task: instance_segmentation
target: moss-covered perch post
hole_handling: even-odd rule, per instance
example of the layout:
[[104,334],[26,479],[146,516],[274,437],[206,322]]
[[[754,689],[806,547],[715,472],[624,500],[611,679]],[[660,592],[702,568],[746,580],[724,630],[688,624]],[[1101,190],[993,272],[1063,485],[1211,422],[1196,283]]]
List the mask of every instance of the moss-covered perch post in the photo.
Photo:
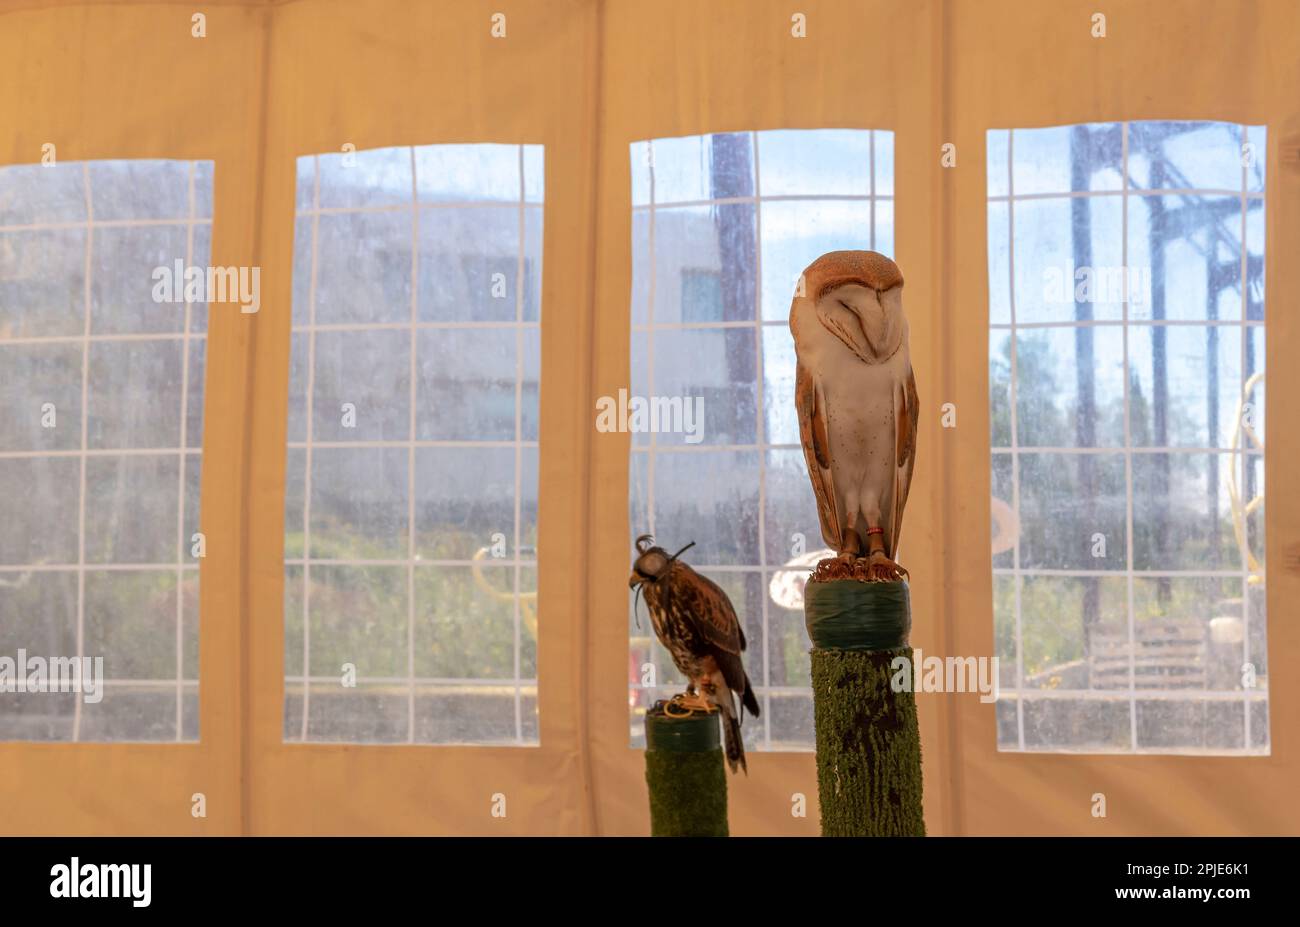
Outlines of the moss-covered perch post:
[[907,582],[866,582],[856,579],[810,580],[805,587],[805,617],[813,648],[811,657],[821,829],[823,836],[924,836],[919,730],[912,686],[895,692],[890,680],[898,674],[893,664],[897,657],[906,658],[911,680],[910,605]]
[[720,733],[718,712],[693,712],[682,718],[664,711],[665,702],[659,701],[645,714],[646,778],[649,794],[652,836],[728,836],[727,787]]

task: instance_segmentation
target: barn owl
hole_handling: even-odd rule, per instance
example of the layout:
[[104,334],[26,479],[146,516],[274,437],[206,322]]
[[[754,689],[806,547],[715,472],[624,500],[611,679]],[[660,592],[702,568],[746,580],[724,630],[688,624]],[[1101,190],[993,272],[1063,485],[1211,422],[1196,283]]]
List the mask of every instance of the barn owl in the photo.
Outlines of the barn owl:
[[836,251],[823,255],[806,269],[792,303],[790,322],[797,358],[795,399],[802,444],[817,505],[823,538],[851,570],[864,558],[868,580],[896,581],[908,572],[895,562],[902,517],[913,472],[919,403],[908,350],[908,326],[901,302],[903,279],[898,266],[887,257],[872,251]]

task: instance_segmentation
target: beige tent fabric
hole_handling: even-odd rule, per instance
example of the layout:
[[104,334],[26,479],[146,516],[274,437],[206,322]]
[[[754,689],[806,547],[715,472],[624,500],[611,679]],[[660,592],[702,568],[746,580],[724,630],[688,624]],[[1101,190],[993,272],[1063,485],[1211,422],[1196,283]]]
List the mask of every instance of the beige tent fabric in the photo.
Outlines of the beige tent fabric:
[[[1297,422],[1297,366],[1284,361],[1297,342],[1296,262],[1289,258],[1300,238],[1300,94],[1300,7],[1293,3],[1027,3],[949,4],[942,27],[951,53],[945,81],[946,136],[971,157],[946,179],[943,237],[947,331],[943,389],[971,410],[960,430],[987,436],[987,262],[983,141],[985,129],[1121,119],[1219,119],[1267,126],[1267,365],[1273,422]],[[1300,831],[1300,805],[1287,791],[1300,773],[1300,683],[1284,669],[1270,676],[1271,756],[1264,758],[1026,755],[997,754],[993,714],[976,702],[959,700],[949,750],[959,781],[952,818],[961,834],[1280,834]],[[984,439],[957,438],[945,460],[947,547],[955,552],[947,578],[947,612],[953,616],[955,653],[992,653],[991,584],[987,550],[989,459]],[[1268,641],[1270,666],[1285,668],[1300,651],[1300,632],[1292,618],[1300,583],[1296,554],[1300,501],[1286,490],[1269,494],[1266,518]],[[1272,427],[1265,466],[1278,485],[1300,449],[1294,428]],[[1091,16],[1103,6],[1108,16],[1104,40],[1090,37]],[[1107,818],[1090,816],[1091,795],[1107,795]]]
[[[594,433],[594,399],[628,384],[630,237],[628,143],[646,138],[747,129],[841,127],[892,129],[896,136],[897,260],[906,273],[914,366],[926,408],[906,536],[914,583],[914,642],[930,653],[993,653],[988,529],[987,292],[984,137],[986,128],[1145,118],[1227,119],[1268,124],[1268,332],[1274,421],[1297,422],[1300,370],[1280,362],[1300,343],[1294,252],[1300,232],[1300,9],[1292,1],[1106,3],[1107,38],[1090,36],[1094,2],[1021,0],[692,0],[409,3],[389,0],[206,3],[207,38],[190,37],[193,3],[0,2],[0,164],[31,163],[53,141],[61,158],[189,157],[216,161],[214,264],[259,264],[265,287],[260,314],[212,313],[206,393],[203,507],[209,554],[202,567],[202,743],[182,746],[0,744],[0,829],[10,833],[642,834],[649,831],[641,757],[627,741],[627,435]],[[535,748],[283,745],[283,520],[295,158],[342,148],[471,141],[542,143],[546,149],[542,364],[539,652],[541,745]],[[932,833],[1279,833],[1299,831],[1300,682],[1279,671],[1270,690],[1272,755],[1266,758],[1125,757],[997,754],[992,709],[972,698],[920,697],[928,829]],[[754,754],[748,776],[730,779],[734,834],[816,834],[816,774],[811,754]],[[1300,496],[1274,493],[1268,504],[1269,654],[1278,667],[1300,656],[1300,633],[1284,604],[1300,599]],[[1275,427],[1267,460],[1272,473],[1296,457],[1300,436]],[[960,429],[940,429],[937,408],[947,400],[960,405]],[[1092,793],[1107,793],[1109,817],[1089,816]],[[941,168],[939,147],[956,143],[958,166]],[[494,12],[507,14],[507,38],[490,37]],[[193,793],[207,795],[207,818],[190,816]],[[489,815],[494,793],[507,796],[507,817]],[[807,38],[791,37],[793,13],[806,16]],[[791,815],[797,794],[807,796],[808,817]]]
[[[234,7],[213,8],[208,15],[210,28],[227,38],[206,46],[189,37],[189,10],[180,6],[76,7],[60,4],[38,9],[24,3],[0,16],[0,164],[39,163],[43,144],[52,143],[62,162],[101,158],[190,158],[216,161],[212,262],[223,265],[257,264],[266,11]],[[213,311],[210,326],[202,491],[208,556],[201,566],[201,743],[197,745],[53,744],[0,743],[0,760],[11,772],[0,785],[0,826],[6,833],[238,833],[241,827],[241,721],[247,685],[241,666],[247,585],[246,528],[241,519],[246,490],[249,431],[245,415],[253,380],[249,348],[256,324],[255,317]],[[191,817],[191,797],[198,792],[206,796],[207,819]]]

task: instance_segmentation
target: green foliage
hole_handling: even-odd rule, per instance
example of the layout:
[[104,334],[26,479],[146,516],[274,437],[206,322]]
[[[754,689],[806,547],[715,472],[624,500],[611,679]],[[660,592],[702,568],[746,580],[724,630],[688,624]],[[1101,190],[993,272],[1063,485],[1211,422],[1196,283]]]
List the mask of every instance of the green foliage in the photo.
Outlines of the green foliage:
[[[1098,617],[1093,633],[1127,636],[1127,579],[1119,574],[1114,577],[1024,577],[1021,587],[1022,640],[1021,651],[1025,678],[1029,686],[1064,687],[1068,675],[1058,671],[1086,657],[1085,602],[1089,586],[1096,586]],[[1140,638],[1151,627],[1178,621],[1205,623],[1219,614],[1241,614],[1241,580],[1236,578],[1194,577],[1152,578],[1139,577],[1134,580],[1135,635]],[[1015,577],[999,576],[994,583],[995,652],[1002,661],[1003,686],[1015,685]]]
[[[471,566],[416,566],[415,674],[420,677],[506,679],[513,677],[515,624],[513,603],[508,597],[514,589],[514,567],[502,567],[489,557],[480,565],[484,580],[497,594],[493,596],[476,584]],[[406,676],[408,623],[407,570],[402,566],[343,566],[311,565],[311,675],[335,675],[344,662],[356,663],[362,676]],[[385,557],[381,542],[345,525],[330,525],[330,531],[312,535],[313,558]],[[291,675],[301,672],[302,610],[302,567],[290,566],[285,574],[286,664]],[[520,636],[520,674],[524,679],[536,675],[536,641],[531,629],[523,625]],[[520,594],[534,593],[538,585],[535,566],[520,568]],[[464,549],[471,549],[471,536],[448,525],[437,526]],[[300,531],[286,536],[286,550],[301,555],[302,535]]]
[[[85,583],[84,655],[105,657],[104,673],[112,679],[172,679],[177,676],[176,628],[178,595],[176,570],[104,571],[88,567]],[[37,571],[0,575],[0,653],[14,656],[20,647],[35,657],[67,656],[77,654],[76,625],[76,577],[74,572]],[[187,680],[198,678],[197,595],[198,575],[187,570],[179,593],[185,619],[182,672]]]
[[[1021,563],[1050,568],[1122,569],[1125,563],[1125,503],[1127,480],[1123,463],[1123,398],[1116,395],[1095,408],[1096,447],[1111,452],[1101,455],[1074,455],[1067,459],[1022,446],[1020,459]],[[1134,566],[1138,569],[1234,568],[1236,547],[1219,468],[1230,465],[1205,454],[1134,454],[1132,473]],[[1029,434],[1037,446],[1078,446],[1077,384],[1061,371],[1046,333],[1020,333],[1017,339],[1017,423],[1022,444]],[[1172,445],[1180,443],[1169,436],[1193,434],[1197,429],[1192,412],[1205,399],[1179,395],[1158,403],[1146,394],[1136,368],[1129,375],[1130,437],[1134,447],[1160,446],[1163,442],[1151,431],[1158,412],[1165,422],[1166,440]],[[991,440],[998,447],[1010,444],[1010,337],[989,357]],[[995,494],[1011,504],[1010,470],[995,477]],[[1090,547],[1094,532],[1107,537],[1107,557],[1094,559]]]
[[[1227,456],[1195,453],[1136,453],[1126,462],[1124,450],[1124,401],[1115,388],[1099,389],[1094,410],[1079,410],[1074,351],[1062,355],[1061,335],[1042,331],[1018,333],[1016,411],[1021,450],[1018,456],[993,455],[993,495],[1012,504],[1012,465],[1019,465],[1020,565],[1027,569],[1113,570],[1118,578],[1025,577],[1020,586],[1021,646],[1025,678],[1046,674],[1033,685],[1055,686],[1067,677],[1056,671],[1084,659],[1091,635],[1125,633],[1129,614],[1124,574],[1129,563],[1127,498],[1132,491],[1131,564],[1135,570],[1206,570],[1239,568],[1240,560],[1229,514],[1225,475],[1232,462]],[[1128,384],[1129,436],[1134,448],[1184,444],[1206,426],[1196,417],[1207,401],[1204,395],[1155,393],[1140,374],[1153,363],[1150,356],[1131,358]],[[1239,587],[1194,588],[1190,582],[1137,579],[1134,614],[1137,624],[1169,618],[1204,621],[1222,612],[1240,614]],[[1010,445],[1010,336],[996,340],[989,361],[991,435],[994,446]],[[994,577],[996,653],[1003,659],[1004,684],[1014,683],[1016,587],[1012,577]],[[1065,455],[1035,451],[1031,445],[1073,447],[1084,443],[1090,429],[1100,454]],[[994,567],[1011,567],[1014,558],[1009,551],[994,555]]]
[[911,648],[895,651],[859,651],[813,650],[812,659],[819,795],[822,836],[925,836],[919,730],[913,693],[892,691],[890,662],[897,656],[913,657]]

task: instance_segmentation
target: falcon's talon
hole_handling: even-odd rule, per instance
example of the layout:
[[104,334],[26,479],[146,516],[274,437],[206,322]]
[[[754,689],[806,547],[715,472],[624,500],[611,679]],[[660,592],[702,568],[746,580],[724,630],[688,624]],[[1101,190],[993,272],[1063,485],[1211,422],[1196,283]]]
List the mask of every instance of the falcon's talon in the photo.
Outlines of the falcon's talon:
[[693,714],[692,710],[688,708],[680,713],[673,709],[681,706],[679,700],[682,696],[674,696],[674,698],[663,703],[662,708],[663,713],[666,717],[673,718],[681,718],[688,717]]
[[[665,714],[671,717],[686,717],[697,712],[710,713],[716,709],[702,696],[687,692],[676,695],[665,704],[664,709]],[[684,710],[682,714],[672,714],[669,707]]]

